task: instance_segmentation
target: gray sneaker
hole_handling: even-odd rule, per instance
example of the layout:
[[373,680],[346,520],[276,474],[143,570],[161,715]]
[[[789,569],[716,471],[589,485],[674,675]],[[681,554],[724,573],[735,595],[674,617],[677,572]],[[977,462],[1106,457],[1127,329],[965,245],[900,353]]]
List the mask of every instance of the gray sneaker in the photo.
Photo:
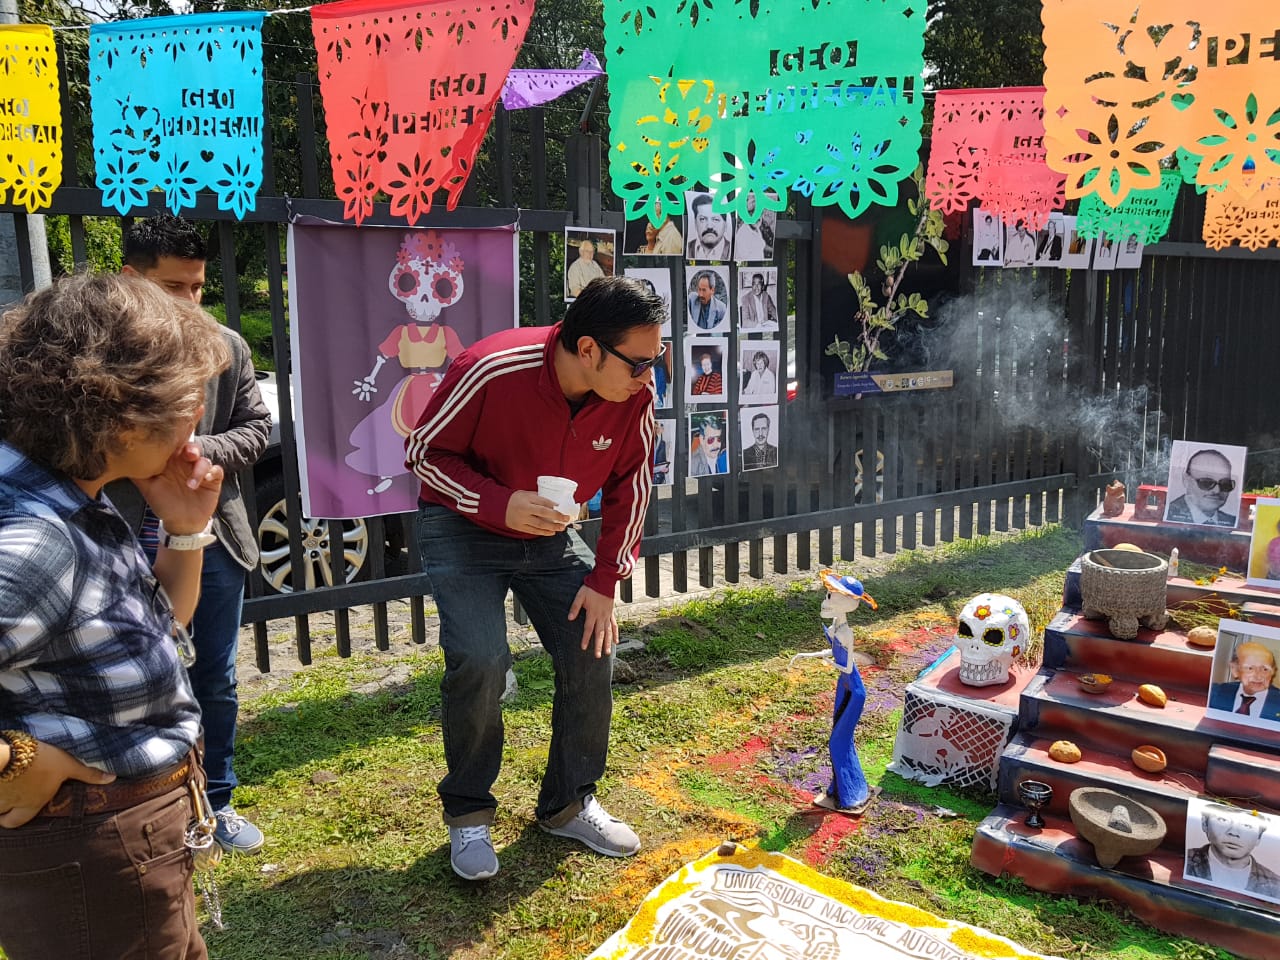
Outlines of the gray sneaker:
[[559,827],[552,827],[545,824],[539,824],[543,830],[553,835],[578,840],[596,852],[609,856],[618,857],[632,856],[639,851],[641,844],[637,835],[627,824],[609,814],[592,795],[588,795],[581,810],[575,817]]
[[493,846],[488,825],[449,827],[452,868],[457,875],[466,880],[481,880],[490,878],[496,875],[499,869],[499,862]]

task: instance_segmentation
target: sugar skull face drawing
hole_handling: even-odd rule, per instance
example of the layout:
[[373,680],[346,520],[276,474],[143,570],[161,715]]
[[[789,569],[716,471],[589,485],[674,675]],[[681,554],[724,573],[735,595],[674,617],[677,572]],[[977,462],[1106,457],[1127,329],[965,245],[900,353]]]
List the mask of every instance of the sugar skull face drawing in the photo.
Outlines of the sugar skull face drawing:
[[419,323],[432,323],[444,308],[456,303],[464,293],[463,273],[464,263],[452,244],[433,231],[407,234],[397,254],[397,261],[389,276],[388,288],[404,305],[409,314]]

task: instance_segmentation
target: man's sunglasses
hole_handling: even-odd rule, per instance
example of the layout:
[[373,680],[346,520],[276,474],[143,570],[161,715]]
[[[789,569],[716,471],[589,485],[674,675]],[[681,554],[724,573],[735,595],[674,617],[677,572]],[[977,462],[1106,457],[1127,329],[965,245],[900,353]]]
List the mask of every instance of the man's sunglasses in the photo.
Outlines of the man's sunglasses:
[[1234,480],[1230,478],[1216,479],[1204,477],[1192,477],[1190,478],[1201,491],[1207,492],[1214,489],[1215,487],[1224,493],[1229,493],[1234,490],[1236,485]]
[[658,363],[664,357],[666,350],[666,342],[661,343],[659,353],[651,358],[638,361],[623,355],[612,347],[596,339],[596,342],[603,350],[627,364],[631,367],[630,376],[637,379],[641,377]]

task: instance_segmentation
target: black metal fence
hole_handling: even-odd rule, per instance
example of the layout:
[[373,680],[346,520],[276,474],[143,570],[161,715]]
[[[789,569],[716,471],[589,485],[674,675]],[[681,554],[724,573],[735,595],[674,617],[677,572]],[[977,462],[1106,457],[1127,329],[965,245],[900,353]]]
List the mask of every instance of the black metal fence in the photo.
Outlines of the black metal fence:
[[[794,358],[797,396],[787,398],[787,377],[778,370],[779,468],[687,479],[688,433],[678,430],[675,483],[653,497],[637,576],[621,587],[623,602],[787,571],[1082,516],[1102,482],[1116,472],[1150,470],[1171,435],[1250,443],[1272,437],[1268,348],[1274,338],[1267,309],[1280,295],[1279,253],[1213,255],[1198,242],[1198,208],[1185,191],[1171,238],[1148,249],[1141,269],[1104,274],[1087,271],[1006,271],[968,268],[967,223],[952,251],[954,286],[945,315],[949,336],[941,366],[954,370],[955,388],[835,400],[823,380],[823,214],[800,198],[779,222],[773,260],[779,272],[780,356]],[[579,130],[553,143],[543,110],[498,113],[477,168],[490,171],[491,180],[472,184],[457,211],[434,210],[419,223],[431,227],[478,227],[520,221],[523,322],[549,324],[561,316],[562,233],[566,226],[623,227],[603,179],[601,141],[588,122],[598,89],[594,89]],[[297,193],[277,189],[268,133],[265,183],[254,210],[238,223],[203,195],[190,217],[212,223],[221,265],[227,322],[239,330],[242,302],[234,267],[245,236],[259,233],[278,375],[285,487],[292,504],[297,496],[281,227],[295,213],[342,220],[342,202],[320,196],[323,126],[312,79],[302,77],[294,89]],[[406,516],[369,519],[369,541],[404,543],[403,574],[389,577],[385,555],[373,548],[359,581],[343,585],[342,557],[331,558],[337,586],[270,594],[261,578],[252,577],[244,622],[254,624],[259,668],[270,668],[266,621],[292,617],[298,660],[311,660],[311,614],[333,612],[338,654],[351,653],[350,606],[372,604],[375,645],[390,647],[388,601],[409,599],[412,640],[425,642],[425,583]],[[77,176],[76,116],[65,115],[66,170],[50,212],[69,216],[75,261],[88,260],[83,218],[114,215]],[[728,365],[728,438],[739,438],[736,365]],[[302,567],[299,509],[288,515],[292,566]],[[684,298],[675,295],[674,349],[681,349]],[[688,423],[677,370],[674,417]],[[379,203],[369,223],[400,223]],[[672,266],[672,291],[684,289],[682,264]],[[21,248],[26,226],[19,209],[0,207],[16,216]],[[159,193],[139,216],[163,212]],[[1112,414],[1091,419],[1081,414],[1099,405]],[[22,263],[22,277],[30,284],[31,264]]]

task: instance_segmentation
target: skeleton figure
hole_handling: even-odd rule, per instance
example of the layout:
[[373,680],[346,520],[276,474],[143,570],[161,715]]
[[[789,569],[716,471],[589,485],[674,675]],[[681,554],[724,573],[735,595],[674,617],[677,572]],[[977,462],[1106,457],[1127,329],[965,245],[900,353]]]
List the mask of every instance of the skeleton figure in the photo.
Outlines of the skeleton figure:
[[349,467],[376,479],[368,494],[385,492],[396,477],[407,472],[404,463],[404,438],[412,431],[451,361],[464,347],[456,332],[440,319],[441,312],[462,298],[464,262],[452,243],[434,231],[417,231],[405,234],[388,279],[388,291],[404,306],[409,322],[397,325],[380,345],[370,374],[354,382],[353,395],[363,402],[372,402],[379,391],[375,381],[387,360],[397,360],[403,377],[383,396],[380,405],[358,423],[349,437],[353,449],[345,459]]
[[968,602],[962,610],[956,641],[962,657],[959,678],[965,684],[978,687],[1005,683],[1013,661],[1025,650],[1030,639],[1029,619],[1024,609],[1016,600],[1002,594],[981,594]]
[[834,779],[825,792],[813,801],[820,806],[857,814],[863,813],[873,799],[856,752],[854,732],[865,705],[865,689],[853,658],[854,636],[846,618],[864,601],[877,610],[877,604],[856,578],[838,576],[829,569],[819,573],[821,583],[827,592],[819,614],[832,622],[823,629],[831,649],[814,654],[802,654],[797,657],[828,657],[840,674],[836,689],[832,731],[829,742]]

